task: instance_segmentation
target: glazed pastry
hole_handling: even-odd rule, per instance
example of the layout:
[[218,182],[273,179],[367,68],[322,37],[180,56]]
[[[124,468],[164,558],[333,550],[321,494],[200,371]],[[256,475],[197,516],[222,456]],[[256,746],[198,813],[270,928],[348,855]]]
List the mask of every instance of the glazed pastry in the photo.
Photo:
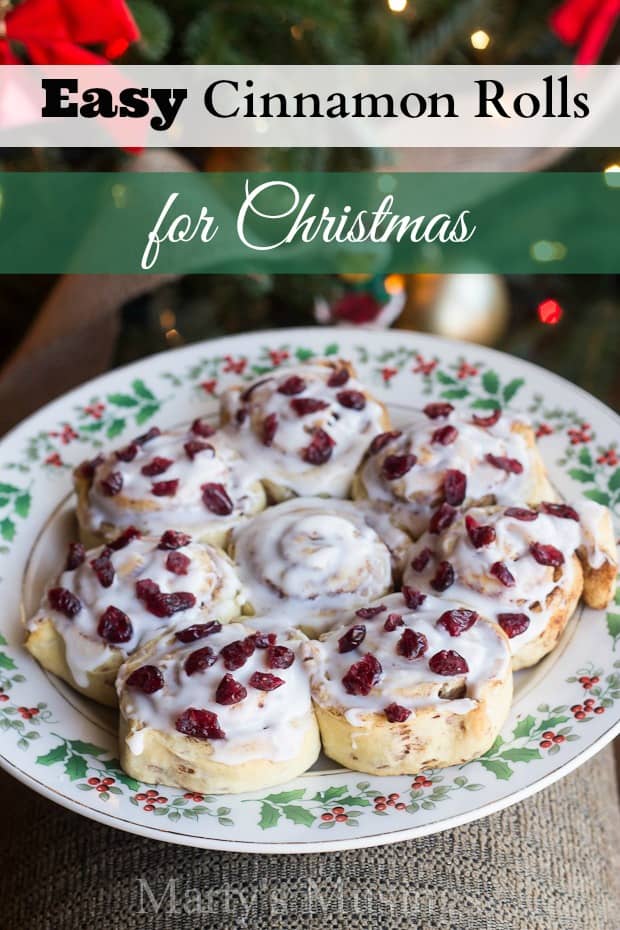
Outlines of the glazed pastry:
[[[587,604],[594,594],[598,603],[613,597],[614,581],[609,585],[607,559],[616,558],[593,516],[598,511],[601,526],[607,525],[604,509],[590,502],[586,505],[588,540],[575,508],[549,501],[536,509],[520,507],[471,509],[464,515],[444,504],[441,510],[441,525],[426,533],[413,547],[404,577],[404,582],[426,593],[441,593],[446,598],[468,606],[497,622],[509,636],[514,669],[531,666],[553,649],[572,614],[583,591]],[[584,575],[578,552],[584,560],[589,577],[588,588],[584,590]]]
[[350,769],[376,775],[416,774],[423,770],[463,763],[484,753],[492,745],[508,715],[512,694],[512,677],[508,641],[500,628],[467,609],[450,609],[439,599],[404,587],[403,593],[390,595],[359,610],[348,623],[309,645],[312,693],[325,754]]
[[130,524],[151,535],[158,535],[170,526],[192,534],[201,541],[221,545],[231,527],[247,517],[263,509],[266,503],[264,491],[255,471],[239,454],[225,437],[201,419],[194,421],[189,431],[160,432],[156,427],[116,451],[79,466],[75,473],[75,485],[78,497],[77,510],[83,541],[87,546],[111,539]]
[[453,506],[472,506],[478,504],[508,504],[516,501],[532,503],[554,499],[555,495],[548,481],[544,465],[536,447],[534,433],[530,426],[497,411],[486,418],[456,412],[450,403],[430,403],[403,428],[378,435],[372,441],[354,481],[353,494],[354,499],[369,499],[389,510],[401,527],[416,538],[427,528],[434,512],[445,501]]
[[386,410],[357,379],[352,364],[342,360],[314,360],[306,364],[276,372],[251,383],[230,388],[222,396],[222,420],[235,437],[239,448],[260,472],[271,500],[280,501],[295,495],[342,497],[348,496],[353,476],[370,439],[378,432],[389,428],[389,418]]
[[187,535],[168,530],[159,539],[143,538],[131,528],[108,546],[86,552],[80,543],[70,544],[64,571],[46,593],[40,610],[27,624],[26,647],[42,666],[62,678],[75,688],[98,702],[112,706],[116,704],[115,677],[121,663],[145,642],[178,625],[203,624],[209,621],[224,622],[239,615],[245,602],[234,566],[223,552],[206,544],[193,543]]
[[318,730],[311,703],[308,675],[299,650],[305,637],[298,633],[257,633],[235,622],[215,632],[205,630],[201,637],[191,628],[152,643],[131,658],[120,670],[117,687],[121,712],[120,759],[125,771],[142,782],[163,784],[204,793],[233,793],[256,790],[285,782],[303,773],[316,761],[320,748]]
[[336,617],[392,590],[390,551],[351,501],[315,498],[294,498],[266,510],[233,532],[230,553],[237,566],[251,606],[257,616],[256,623],[262,625],[262,614],[276,609],[284,626],[299,626],[309,635],[317,635],[330,627]]

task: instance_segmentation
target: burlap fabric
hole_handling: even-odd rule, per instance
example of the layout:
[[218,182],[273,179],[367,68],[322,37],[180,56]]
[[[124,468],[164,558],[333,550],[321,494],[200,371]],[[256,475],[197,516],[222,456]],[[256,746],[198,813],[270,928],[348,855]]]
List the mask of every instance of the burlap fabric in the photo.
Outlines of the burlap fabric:
[[288,856],[254,856],[190,849],[138,838],[85,820],[58,808],[1,774],[2,816],[0,887],[0,924],[3,930],[246,930],[503,930],[617,930],[620,926],[620,822],[612,752],[609,748],[575,773],[531,799],[481,821],[436,836],[375,849],[318,855]]

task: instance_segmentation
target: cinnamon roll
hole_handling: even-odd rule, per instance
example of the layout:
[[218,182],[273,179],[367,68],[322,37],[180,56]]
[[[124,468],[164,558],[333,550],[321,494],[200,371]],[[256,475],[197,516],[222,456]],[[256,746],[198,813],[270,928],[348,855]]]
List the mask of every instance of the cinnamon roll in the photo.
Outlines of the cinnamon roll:
[[[556,502],[544,502],[538,507],[474,508],[461,515],[447,504],[442,505],[440,525],[434,527],[413,546],[404,576],[405,583],[427,593],[441,593],[444,598],[469,606],[498,623],[509,637],[514,670],[533,665],[555,647],[583,592],[585,602],[599,606],[613,596],[615,581],[609,579],[611,564],[614,580],[617,568],[609,539],[603,534],[589,504],[585,508],[588,515],[584,530],[577,508]],[[581,558],[590,580],[585,588]],[[608,525],[604,514],[599,512],[600,526]]]
[[268,632],[268,624],[260,634],[234,622],[215,632],[208,631],[197,637],[190,628],[156,641],[136,653],[121,669],[117,681],[120,709],[120,759],[124,771],[143,782],[162,784],[205,793],[232,793],[253,791],[287,781],[303,773],[315,762],[321,747],[311,701],[307,669],[300,652],[304,636],[291,630],[285,633]]
[[163,533],[160,539],[142,538],[137,530],[130,528],[109,545],[88,551],[79,543],[70,544],[64,569],[46,592],[39,612],[27,622],[26,647],[42,666],[62,678],[79,691],[101,703],[114,706],[116,702],[115,677],[121,663],[145,642],[178,625],[202,627],[206,624],[217,627],[239,614],[245,605],[242,588],[233,565],[224,553],[210,545],[194,543],[185,534],[170,530]]
[[536,446],[534,433],[530,426],[497,411],[485,418],[463,412],[457,413],[450,403],[430,403],[414,416],[406,427],[377,435],[371,442],[353,483],[353,497],[359,500],[369,499],[388,510],[399,525],[416,538],[427,528],[434,512],[443,501],[458,507],[519,501],[531,503],[554,499],[554,492],[549,483],[545,468]]
[[230,388],[222,396],[222,420],[247,459],[255,465],[272,500],[281,501],[293,495],[343,497],[348,496],[353,476],[370,438],[378,432],[389,428],[389,418],[386,410],[357,379],[353,366],[344,360],[313,360],[309,363],[274,372],[251,383]]
[[463,763],[484,753],[492,745],[508,715],[512,694],[512,676],[508,643],[503,631],[468,608],[448,608],[439,598],[405,587],[402,593],[390,595],[357,611],[345,624],[308,645],[312,693],[325,754],[350,769],[376,775],[416,774],[423,770]]
[[77,511],[83,540],[88,546],[113,538],[129,524],[155,536],[171,525],[192,534],[199,540],[221,545],[231,527],[251,515],[263,509],[266,503],[265,493],[254,469],[241,456],[224,435],[199,418],[190,429],[160,432],[156,427],[113,452],[84,463],[75,470],[75,486],[78,498]]
[[285,626],[299,626],[309,635],[316,635],[331,626],[337,616],[393,589],[390,551],[351,501],[315,498],[294,498],[266,510],[233,532],[229,551],[236,564],[250,604],[260,625],[264,613],[277,610]]

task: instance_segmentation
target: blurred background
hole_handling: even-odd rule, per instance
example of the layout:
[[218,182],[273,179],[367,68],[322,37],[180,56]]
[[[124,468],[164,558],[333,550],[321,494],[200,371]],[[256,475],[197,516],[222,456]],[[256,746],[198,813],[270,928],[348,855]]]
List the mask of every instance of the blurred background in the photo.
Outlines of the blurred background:
[[[180,280],[79,278],[67,282],[46,276],[4,276],[0,290],[0,386],[14,394],[27,382],[31,407],[107,367],[198,340],[252,329],[333,323],[344,325],[392,325],[492,345],[552,369],[618,408],[620,397],[620,281],[615,277],[542,274],[529,277],[484,275],[356,277],[294,276],[192,276]],[[62,0],[58,22],[50,23],[39,15],[40,0],[1,1],[0,62],[81,63],[114,59],[126,63],[212,64],[521,64],[616,63],[620,51],[619,4],[614,0],[366,0],[145,0]],[[426,150],[234,150],[218,148],[216,138],[212,147],[145,154],[86,149],[0,150],[0,169],[21,171],[148,170],[242,171],[247,170],[560,170],[605,172],[611,186],[620,183],[620,152],[599,150],[459,150],[432,153]],[[561,258],[562,242],[533,242],[542,273]],[[11,407],[13,418],[28,411]]]

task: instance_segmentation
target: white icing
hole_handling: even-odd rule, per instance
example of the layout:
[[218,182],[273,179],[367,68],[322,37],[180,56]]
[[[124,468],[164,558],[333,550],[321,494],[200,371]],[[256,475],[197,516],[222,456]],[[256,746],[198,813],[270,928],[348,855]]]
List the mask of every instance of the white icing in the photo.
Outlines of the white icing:
[[327,629],[342,610],[351,610],[387,592],[392,586],[391,562],[389,550],[352,502],[331,499],[295,498],[274,507],[268,508],[233,533],[234,557],[250,603],[259,616],[252,622],[260,627],[262,623],[261,614],[276,608],[283,624],[287,626],[298,625],[317,631]]
[[[505,637],[491,624],[481,619],[457,638],[435,623],[450,606],[441,599],[429,595],[421,607],[414,611],[408,608],[402,594],[391,594],[374,603],[385,605],[386,609],[372,619],[349,618],[345,624],[305,647],[312,657],[310,664],[313,699],[321,706],[341,710],[352,727],[372,727],[371,713],[383,713],[386,706],[394,702],[412,711],[435,705],[454,714],[465,714],[475,707],[480,697],[480,688],[491,680],[505,677],[509,673],[510,657]],[[455,679],[433,673],[428,662],[440,650],[454,650],[467,661],[469,672],[454,678],[464,680],[466,692],[464,697],[454,699],[440,697],[440,689]],[[353,695],[347,692],[341,681],[350,667],[368,653],[372,654],[383,668],[380,680],[367,696]],[[424,655],[416,659],[408,659],[397,652],[397,644],[406,628],[422,633],[428,641],[428,648]],[[362,643],[352,651],[342,653],[338,652],[338,640],[352,624],[365,624],[366,635]],[[405,624],[390,632],[384,630],[384,623],[390,613],[397,613]]]
[[[405,571],[404,582],[424,592],[432,592],[431,580],[436,574],[438,562],[448,560],[455,571],[455,582],[442,596],[447,600],[465,604],[493,620],[501,613],[526,613],[530,620],[529,628],[510,640],[511,652],[515,653],[542,633],[551,619],[552,609],[545,606],[548,598],[558,586],[567,591],[573,587],[575,570],[573,556],[581,541],[581,530],[578,522],[549,515],[541,512],[535,520],[529,522],[506,516],[503,509],[487,508],[472,508],[467,513],[480,524],[493,526],[497,538],[489,546],[474,548],[466,529],[465,515],[459,515],[450,526],[439,535],[427,533],[415,544],[410,553],[409,564]],[[556,580],[556,569],[538,563],[529,551],[532,543],[555,546],[564,556],[560,579]],[[503,562],[514,578],[515,585],[507,588],[489,571],[495,562]],[[411,567],[411,561],[427,547],[436,554],[420,573]]]
[[[515,423],[524,423],[523,417],[516,422],[504,413],[492,427],[479,427],[454,410],[449,416],[431,419],[421,411],[416,413],[398,437],[390,441],[376,454],[369,452],[360,472],[368,497],[374,501],[395,505],[395,520],[417,536],[425,530],[432,511],[443,499],[443,480],[448,469],[461,471],[467,478],[466,500],[476,504],[491,494],[499,505],[531,500],[536,496],[531,465],[531,452],[523,435],[513,429]],[[383,474],[383,463],[389,455],[414,454],[418,460],[405,475],[392,481]],[[489,454],[515,459],[523,465],[522,474],[514,474],[491,465],[485,458]],[[435,432],[450,424],[459,431],[455,441],[447,445],[431,441]]]
[[[159,539],[135,539],[124,548],[109,554],[115,573],[112,585],[106,588],[101,585],[90,564],[106,547],[88,551],[85,562],[74,571],[64,571],[51,587],[63,587],[75,594],[82,604],[81,611],[71,619],[50,607],[46,593],[39,611],[26,625],[31,632],[43,618],[50,618],[64,642],[67,664],[76,682],[82,687],[88,686],[88,672],[98,668],[115,655],[128,656],[147,641],[170,628],[182,628],[214,618],[227,619],[240,611],[244,598],[235,569],[226,555],[214,547],[202,544],[191,543],[177,551],[190,558],[187,575],[178,575],[168,570],[165,563],[171,551],[158,550]],[[165,618],[155,617],[136,596],[136,581],[150,578],[164,593],[189,592],[196,596],[196,606]],[[133,634],[128,643],[108,644],[99,634],[97,629],[101,616],[109,606],[117,607],[130,618]]]
[[[220,655],[210,668],[188,675],[183,668],[188,656],[197,649],[208,646],[217,654],[226,645],[250,635],[252,631],[240,623],[230,623],[219,632],[187,645],[180,644],[173,636],[168,636],[150,645],[143,653],[144,664],[156,665],[164,676],[164,687],[150,695],[125,684],[130,672],[127,665],[121,668],[117,681],[121,712],[128,721],[137,721],[141,727],[178,734],[175,727],[176,719],[188,708],[206,709],[216,714],[226,738],[209,740],[213,760],[229,765],[239,764],[256,759],[269,759],[277,762],[294,758],[300,751],[311,717],[311,700],[307,669],[300,651],[304,636],[292,631],[277,634],[277,645],[285,645],[295,653],[295,660],[288,669],[268,668],[266,649],[256,649],[241,668],[228,672]],[[229,674],[247,690],[247,695],[241,702],[231,705],[218,704],[215,698],[217,687],[225,674]],[[248,684],[252,674],[257,671],[272,674],[284,680],[285,684],[269,692],[259,690]],[[137,735],[129,746],[138,755],[143,747],[143,738]],[[269,618],[264,618],[263,632],[270,632]],[[131,671],[137,667],[135,656],[131,663]]]
[[[114,452],[110,453],[96,469],[88,495],[89,507],[87,517],[90,530],[97,532],[105,522],[119,528],[134,525],[145,533],[157,534],[171,526],[190,531],[207,531],[212,527],[225,530],[263,507],[263,494],[255,469],[241,457],[221,431],[206,439],[189,432],[177,430],[165,432],[142,445],[131,462],[118,461]],[[232,514],[224,516],[217,515],[206,507],[202,497],[202,485],[208,483],[222,484],[233,504]],[[158,456],[174,463],[162,474],[152,477],[142,475],[142,468]],[[123,486],[119,494],[110,497],[101,490],[101,482],[115,472],[122,474]],[[177,479],[179,483],[175,496],[157,496],[152,493],[153,483]],[[210,447],[190,458],[183,447],[188,441],[202,441]]]
[[[383,409],[356,378],[351,376],[343,386],[329,387],[327,382],[335,370],[340,370],[344,363],[332,362],[323,365],[314,363],[284,369],[257,381],[247,401],[242,399],[251,384],[229,388],[221,398],[223,414],[229,423],[227,429],[236,436],[239,448],[260,472],[262,477],[299,495],[326,495],[344,498],[348,493],[353,475],[371,438],[383,428],[384,414]],[[309,445],[314,428],[322,428],[334,441],[331,457],[324,465],[310,465],[302,458],[303,450]],[[291,400],[309,398],[327,402],[329,406],[314,413],[298,416],[291,405]],[[337,393],[351,390],[363,393],[367,402],[362,410],[349,409],[338,402]],[[306,384],[305,390],[293,397],[278,393],[278,387],[292,375],[302,377]],[[278,426],[270,446],[266,446],[262,441],[265,418],[273,414],[277,417]],[[246,417],[240,425],[237,417],[240,410],[248,411]]]
[[609,560],[617,561],[616,551],[607,551],[606,546],[614,545],[614,539],[609,510],[605,507],[591,500],[582,499],[574,506],[579,515],[582,532],[582,543],[588,563],[592,569],[599,569]]

